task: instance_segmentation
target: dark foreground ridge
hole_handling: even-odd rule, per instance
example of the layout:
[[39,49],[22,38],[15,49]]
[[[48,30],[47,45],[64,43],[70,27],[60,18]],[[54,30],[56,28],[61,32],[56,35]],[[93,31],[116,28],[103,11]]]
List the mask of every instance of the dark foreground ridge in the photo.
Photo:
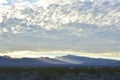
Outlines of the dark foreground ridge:
[[89,66],[106,67],[106,66],[113,67],[120,67],[120,61],[118,60],[103,59],[101,58],[93,58],[85,57],[70,55],[65,55],[67,56],[63,56],[54,58],[45,57],[35,58],[23,58],[19,59],[15,58],[11,58],[7,56],[0,57],[0,67],[76,67]]
[[109,68],[111,67],[97,68],[92,67],[72,68],[57,68],[59,67],[55,68],[55,67],[53,68],[0,68],[0,80],[120,80],[120,68],[111,68],[113,67]]

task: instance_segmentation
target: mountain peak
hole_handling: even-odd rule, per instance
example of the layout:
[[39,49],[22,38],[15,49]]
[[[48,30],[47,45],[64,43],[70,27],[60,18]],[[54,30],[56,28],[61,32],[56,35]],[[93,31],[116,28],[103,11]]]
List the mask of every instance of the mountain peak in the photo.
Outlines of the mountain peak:
[[105,59],[95,58],[83,57],[74,55],[70,55],[69,53],[69,55],[53,58],[46,57],[34,58],[22,58],[18,59],[14,58],[10,58],[9,56],[4,56],[0,58],[0,67],[41,67],[45,66],[43,67],[56,66],[58,67],[63,66],[72,66],[70,65],[75,66],[97,66],[95,65],[99,66],[97,65],[102,66],[120,66],[120,64],[118,64],[120,61],[114,60]]

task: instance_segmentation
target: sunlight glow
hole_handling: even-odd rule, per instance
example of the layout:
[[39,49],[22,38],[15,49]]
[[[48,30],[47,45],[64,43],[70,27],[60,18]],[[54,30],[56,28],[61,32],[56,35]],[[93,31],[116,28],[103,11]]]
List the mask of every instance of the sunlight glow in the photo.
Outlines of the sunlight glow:
[[67,51],[43,51],[39,52],[31,51],[13,51],[15,52],[1,53],[0,54],[2,56],[7,56],[5,55],[15,58],[19,58],[28,57],[32,58],[43,57],[47,57],[52,58],[61,56],[70,55],[74,55],[87,57],[96,58],[100,58],[111,59],[120,60],[120,54],[118,53],[110,53],[112,52],[106,53],[99,53],[101,54],[97,53],[99,54],[91,53],[81,52]]

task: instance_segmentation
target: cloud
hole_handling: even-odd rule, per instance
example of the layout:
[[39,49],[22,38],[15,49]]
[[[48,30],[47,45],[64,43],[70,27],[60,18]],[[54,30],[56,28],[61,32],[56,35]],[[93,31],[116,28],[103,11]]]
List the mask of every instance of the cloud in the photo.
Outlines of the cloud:
[[16,1],[14,0],[12,5],[8,4],[9,5],[0,5],[0,42],[0,52],[24,51],[63,51],[68,50],[80,52],[82,51],[90,53],[119,52],[120,52],[120,38],[118,37],[120,34],[120,1],[98,1],[92,1],[71,0],[48,0],[40,1],[42,0],[34,1],[30,2],[32,1],[24,0],[26,1],[18,0]]
[[6,0],[0,0],[0,4],[5,4],[9,2]]

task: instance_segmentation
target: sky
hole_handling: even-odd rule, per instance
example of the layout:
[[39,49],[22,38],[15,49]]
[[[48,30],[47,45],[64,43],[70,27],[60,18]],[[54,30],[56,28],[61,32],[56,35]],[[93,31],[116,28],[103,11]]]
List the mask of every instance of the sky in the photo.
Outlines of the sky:
[[7,55],[13,57],[19,58],[24,57],[36,57],[45,56],[52,57],[66,55],[70,54],[74,55],[101,58],[119,59],[120,61],[120,0],[0,0],[0,55],[2,56]]

